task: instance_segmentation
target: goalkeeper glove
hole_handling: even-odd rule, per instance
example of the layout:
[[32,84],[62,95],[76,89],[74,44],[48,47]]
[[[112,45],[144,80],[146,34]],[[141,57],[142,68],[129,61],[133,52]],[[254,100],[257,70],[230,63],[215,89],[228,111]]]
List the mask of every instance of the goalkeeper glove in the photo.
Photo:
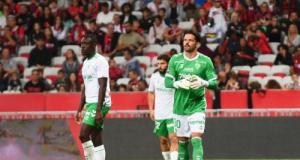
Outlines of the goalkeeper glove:
[[197,89],[201,87],[208,87],[209,84],[208,81],[205,80],[195,75],[192,76],[192,81],[190,87],[190,88],[195,89]]
[[180,79],[182,80],[175,81],[173,84],[174,88],[178,89],[179,88],[185,89],[188,90],[190,88],[191,82],[185,79]]

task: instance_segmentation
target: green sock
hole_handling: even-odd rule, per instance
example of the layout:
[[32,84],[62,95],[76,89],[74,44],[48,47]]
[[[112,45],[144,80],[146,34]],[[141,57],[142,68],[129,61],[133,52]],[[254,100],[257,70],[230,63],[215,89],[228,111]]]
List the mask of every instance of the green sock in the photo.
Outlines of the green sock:
[[179,141],[178,150],[178,160],[189,160],[189,156],[188,147],[189,142],[187,141]]
[[193,151],[193,160],[203,160],[203,154],[202,139],[199,137],[194,137],[193,139],[192,137],[191,143],[192,141]]

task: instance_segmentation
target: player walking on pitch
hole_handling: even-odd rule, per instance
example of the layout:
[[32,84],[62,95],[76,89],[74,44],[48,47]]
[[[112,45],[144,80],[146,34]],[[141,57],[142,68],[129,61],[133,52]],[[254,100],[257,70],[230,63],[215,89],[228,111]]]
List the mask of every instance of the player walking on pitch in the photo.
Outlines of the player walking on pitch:
[[81,100],[76,116],[76,121],[81,122],[82,111],[84,106],[86,107],[86,111],[81,124],[80,137],[79,137],[82,143],[84,154],[86,160],[105,160],[105,151],[102,139],[103,121],[105,116],[108,112],[110,108],[111,104],[110,92],[109,83],[109,66],[107,61],[104,57],[97,53],[95,49],[96,45],[96,38],[92,35],[87,35],[82,39],[81,44],[82,54],[84,58],[82,70],[83,80],[84,78],[84,87],[81,94]]
[[203,160],[203,154],[202,137],[204,133],[205,125],[205,112],[207,104],[205,97],[205,87],[212,89],[216,88],[217,84],[216,75],[211,59],[203,54],[197,52],[197,50],[200,46],[200,37],[195,33],[191,31],[188,31],[184,33],[183,43],[184,53],[175,55],[171,58],[165,80],[166,87],[171,88],[175,88],[174,104],[173,113],[174,111],[176,133],[179,141],[178,152],[178,160],[189,160],[188,144],[190,139],[193,149],[193,160]]
[[161,55],[157,57],[158,61],[158,72],[153,73],[150,79],[150,83],[148,91],[148,102],[150,110],[150,117],[155,123],[154,133],[159,136],[160,142],[160,146],[164,160],[178,160],[178,143],[175,132],[174,127],[173,111],[174,93],[174,89],[168,88],[165,87],[164,82],[165,75],[168,65],[169,59],[170,59],[168,55]]

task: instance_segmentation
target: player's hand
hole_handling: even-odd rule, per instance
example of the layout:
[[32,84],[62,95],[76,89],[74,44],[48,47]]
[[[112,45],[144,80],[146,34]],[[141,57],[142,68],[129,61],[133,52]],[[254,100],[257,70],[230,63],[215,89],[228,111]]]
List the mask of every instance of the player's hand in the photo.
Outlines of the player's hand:
[[208,81],[205,80],[200,77],[199,77],[195,75],[194,76],[193,74],[191,83],[190,88],[195,89],[199,89],[201,87],[207,87],[209,85]]
[[154,111],[152,110],[150,110],[149,115],[151,120],[154,121],[155,120]]
[[178,81],[175,81],[173,85],[174,85],[174,87],[178,89],[179,88],[188,90],[189,89],[190,89],[191,82],[186,79],[182,79]]
[[82,116],[82,111],[77,111],[75,118],[76,123],[79,124],[82,122],[83,114]]
[[101,111],[96,111],[95,120],[96,124],[102,124],[103,120],[103,116]]

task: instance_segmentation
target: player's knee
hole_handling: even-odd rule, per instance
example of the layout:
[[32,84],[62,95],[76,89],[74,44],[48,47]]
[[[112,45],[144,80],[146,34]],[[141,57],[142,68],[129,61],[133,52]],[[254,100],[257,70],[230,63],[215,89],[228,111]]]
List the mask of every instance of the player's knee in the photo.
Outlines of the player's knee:
[[192,137],[197,137],[202,138],[203,137],[203,133],[198,132],[196,133],[192,133]]
[[170,140],[171,144],[176,145],[178,144],[178,140],[176,136],[172,137],[170,137]]
[[83,132],[81,132],[79,136],[80,141],[83,143],[89,140],[90,140],[89,135]]
[[164,146],[167,146],[169,143],[167,138],[165,137],[160,137],[160,144]]

